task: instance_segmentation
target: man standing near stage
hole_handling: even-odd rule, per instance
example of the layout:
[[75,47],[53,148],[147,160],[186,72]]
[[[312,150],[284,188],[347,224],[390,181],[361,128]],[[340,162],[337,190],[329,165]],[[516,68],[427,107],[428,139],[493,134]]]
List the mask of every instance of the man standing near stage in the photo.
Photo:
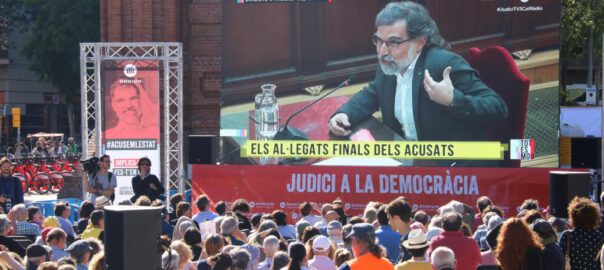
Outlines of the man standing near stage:
[[15,205],[24,202],[24,196],[21,182],[18,178],[11,176],[11,161],[5,157],[0,160],[0,166],[1,170],[0,181],[0,207],[4,208],[4,213],[9,213],[10,209]]
[[388,221],[393,230],[399,233],[403,237],[400,237],[398,262],[402,262],[412,259],[411,253],[408,252],[407,248],[403,245],[404,241],[408,240],[408,234],[410,230],[411,207],[406,199],[401,199],[399,198],[389,203],[386,209]]
[[[379,109],[382,113],[383,123],[408,141],[484,141],[486,137],[484,124],[506,120],[508,112],[507,107],[502,98],[480,80],[477,72],[459,55],[446,50],[447,43],[440,35],[436,25],[422,5],[410,1],[389,3],[377,16],[375,23],[377,30],[372,39],[377,51],[379,62],[374,81],[362,90],[336,111],[329,122],[330,129],[336,136],[349,136],[351,132],[350,128],[366,120]],[[455,162],[450,160],[449,164],[439,164],[448,166]]]
[[102,155],[99,161],[99,165],[100,169],[95,173],[86,176],[87,180],[85,180],[83,184],[86,192],[90,193],[90,199],[94,205],[97,197],[104,196],[108,198],[112,198],[114,194],[114,190],[117,185],[116,176],[112,173],[108,171],[111,165],[111,161],[109,155]]

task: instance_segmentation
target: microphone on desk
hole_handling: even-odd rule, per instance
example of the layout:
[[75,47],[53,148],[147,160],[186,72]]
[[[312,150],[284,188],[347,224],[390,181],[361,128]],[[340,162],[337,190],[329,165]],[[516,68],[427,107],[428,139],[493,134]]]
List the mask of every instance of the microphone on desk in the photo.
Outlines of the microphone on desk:
[[284,125],[280,127],[273,139],[276,140],[310,140],[307,134],[300,130],[290,126],[289,125],[290,120],[297,115],[316,103],[343,87],[347,86],[356,79],[356,75],[351,75],[348,79],[336,87],[317,99],[293,113],[286,121]]

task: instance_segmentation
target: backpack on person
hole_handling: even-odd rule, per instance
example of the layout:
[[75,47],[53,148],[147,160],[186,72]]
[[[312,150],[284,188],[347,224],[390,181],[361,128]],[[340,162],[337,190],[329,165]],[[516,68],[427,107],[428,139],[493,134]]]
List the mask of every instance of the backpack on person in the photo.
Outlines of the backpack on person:
[[[109,185],[110,187],[111,181],[111,180],[113,176],[112,172],[108,171],[107,172],[107,173]],[[114,202],[115,198],[115,190],[111,195],[109,199],[110,199],[112,203]],[[92,175],[92,179],[95,179],[97,175],[97,173],[95,173]]]

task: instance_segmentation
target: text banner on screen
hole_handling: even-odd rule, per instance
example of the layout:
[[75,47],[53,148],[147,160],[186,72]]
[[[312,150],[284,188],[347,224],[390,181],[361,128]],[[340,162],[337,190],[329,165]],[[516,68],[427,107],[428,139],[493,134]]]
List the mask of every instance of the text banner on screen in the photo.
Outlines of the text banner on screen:
[[342,167],[320,166],[273,166],[233,165],[192,165],[192,181],[194,198],[201,194],[206,194],[212,202],[225,201],[229,205],[236,199],[245,198],[252,206],[251,213],[269,213],[275,210],[284,210],[292,220],[300,219],[298,205],[305,201],[316,202],[320,204],[330,202],[339,197],[344,203],[348,215],[357,215],[362,213],[367,203],[371,201],[377,201],[387,203],[400,196],[405,196],[410,202],[413,210],[423,210],[432,216],[436,209],[452,200],[458,200],[474,207],[477,198],[484,195],[489,196],[493,202],[504,210],[506,216],[517,215],[517,208],[527,198],[537,199],[542,207],[549,205],[549,173],[551,169],[535,168],[502,168],[390,167]]
[[308,158],[351,157],[386,157],[398,159],[459,159],[482,160],[502,160],[508,145],[498,142],[410,142],[387,141],[379,142],[373,141],[369,142],[349,141],[268,141],[248,140],[242,148],[241,153],[242,157],[275,157]]
[[112,161],[110,170],[116,175],[117,185],[115,192],[115,202],[129,199],[134,195],[131,184],[132,177],[138,175],[137,163],[139,158],[148,157],[151,161],[151,174],[160,175],[159,112],[159,67],[157,61],[104,61],[103,66],[103,85],[104,101],[103,146],[104,153],[109,155]]

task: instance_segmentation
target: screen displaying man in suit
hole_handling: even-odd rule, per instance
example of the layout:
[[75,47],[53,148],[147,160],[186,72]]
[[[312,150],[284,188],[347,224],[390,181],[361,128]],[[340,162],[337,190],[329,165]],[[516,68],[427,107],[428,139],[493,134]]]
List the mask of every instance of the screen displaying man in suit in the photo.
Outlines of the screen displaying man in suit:
[[508,113],[507,107],[502,98],[480,80],[479,75],[461,56],[447,50],[448,46],[446,42],[440,35],[436,25],[422,5],[407,1],[390,3],[377,15],[375,23],[377,30],[372,39],[376,46],[379,62],[375,79],[335,112],[329,122],[330,129],[336,136],[348,136],[351,132],[351,128],[370,117],[377,109],[381,110],[383,123],[408,141],[487,141],[484,124],[506,120]]

